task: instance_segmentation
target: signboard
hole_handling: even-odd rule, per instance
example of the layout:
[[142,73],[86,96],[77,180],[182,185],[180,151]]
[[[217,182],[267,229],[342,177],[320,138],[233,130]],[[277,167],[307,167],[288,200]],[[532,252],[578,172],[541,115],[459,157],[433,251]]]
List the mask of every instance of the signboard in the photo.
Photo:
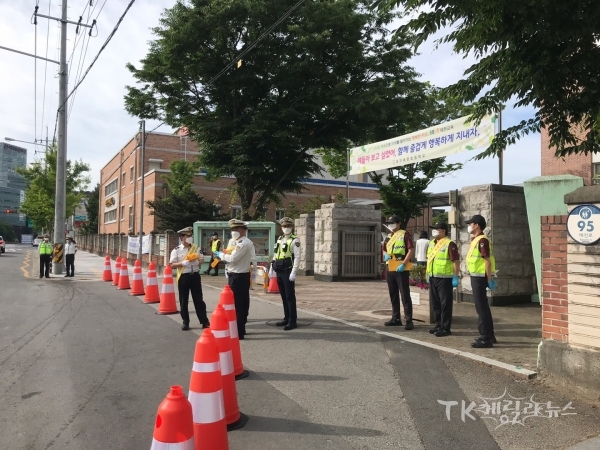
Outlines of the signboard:
[[[139,244],[139,236],[134,237],[130,236],[128,238],[128,253],[138,254]],[[150,236],[145,234],[142,238],[142,254],[149,254],[150,250]]]
[[494,137],[496,116],[485,116],[478,127],[467,121],[468,115],[461,118],[388,140],[350,149],[349,154],[349,175],[360,174],[367,172],[376,171],[416,163],[480,148],[487,148],[491,143]]
[[591,245],[597,243],[600,239],[600,208],[594,205],[588,204],[583,204],[575,207],[569,214],[567,220],[567,230],[570,237],[576,242],[583,245]]

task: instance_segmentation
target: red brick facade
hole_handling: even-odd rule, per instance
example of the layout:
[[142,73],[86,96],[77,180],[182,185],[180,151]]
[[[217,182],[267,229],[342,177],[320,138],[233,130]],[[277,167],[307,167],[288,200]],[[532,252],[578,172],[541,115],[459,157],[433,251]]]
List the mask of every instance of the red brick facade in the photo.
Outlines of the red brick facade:
[[564,158],[557,158],[555,155],[555,148],[549,147],[549,136],[546,129],[542,129],[541,134],[541,172],[542,176],[555,175],[562,175],[569,174],[582,177],[585,185],[591,185],[593,175],[592,158],[591,154],[585,155],[571,155]]
[[542,255],[542,338],[551,339],[568,343],[568,297],[567,248],[567,237],[566,224],[567,216],[541,216]]

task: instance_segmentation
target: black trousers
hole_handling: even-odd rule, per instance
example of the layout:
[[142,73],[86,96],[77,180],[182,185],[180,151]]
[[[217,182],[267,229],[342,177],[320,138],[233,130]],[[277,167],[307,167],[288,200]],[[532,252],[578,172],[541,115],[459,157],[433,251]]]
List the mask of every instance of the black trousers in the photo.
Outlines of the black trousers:
[[[210,274],[211,270],[212,269],[213,269],[211,265],[215,259],[214,255],[211,255],[211,259],[210,259],[208,268],[206,272],[206,274]],[[218,263],[214,268],[215,274],[219,275],[218,274]]]
[[67,254],[66,257],[66,275],[69,276],[74,276],[74,264],[75,254]]
[[488,285],[487,281],[487,277],[476,277],[470,276],[475,307],[479,317],[478,327],[479,333],[482,337],[490,339],[494,336],[493,321],[486,290]]
[[392,320],[401,320],[400,311],[400,299],[402,302],[406,322],[412,321],[412,300],[410,295],[409,280],[409,274],[408,270],[403,272],[388,272],[386,277],[392,308]]
[[250,272],[242,273],[236,273],[228,272],[228,284],[233,292],[236,311],[236,316],[238,331],[238,335],[242,338],[246,333],[246,329],[245,329],[249,312],[250,300]]
[[453,303],[453,295],[452,278],[447,278],[431,277],[429,283],[430,290],[429,293],[429,298],[432,305],[436,326],[440,326],[449,331],[451,330]]
[[291,324],[295,324],[297,320],[296,293],[295,295],[295,282],[290,281],[289,278],[292,268],[277,272],[277,280],[278,286],[282,300],[284,311],[284,321],[285,321]]
[[44,276],[49,277],[49,268],[51,259],[51,255],[40,255],[40,278]]
[[191,293],[196,314],[201,324],[207,323],[208,321],[205,302],[203,301],[203,297],[200,274],[196,272],[194,273],[185,273],[181,275],[178,281],[178,285],[180,308],[180,313],[184,323],[189,324],[189,313],[188,309],[189,297],[190,291]]

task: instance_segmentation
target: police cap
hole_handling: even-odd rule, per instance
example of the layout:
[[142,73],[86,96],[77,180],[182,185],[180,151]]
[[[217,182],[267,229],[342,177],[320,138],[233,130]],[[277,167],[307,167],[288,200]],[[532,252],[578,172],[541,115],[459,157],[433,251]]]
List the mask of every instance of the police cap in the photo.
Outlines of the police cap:
[[242,227],[243,228],[248,228],[248,224],[243,221],[238,219],[232,219],[230,220],[229,221],[229,225],[231,229],[236,228]]
[[448,224],[447,224],[443,222],[439,222],[429,227],[432,229],[442,230],[446,231],[447,234],[448,232]]
[[182,229],[177,232],[180,235],[189,235],[187,236],[193,235],[193,228],[191,227],[187,227]]
[[279,223],[281,226],[290,225],[294,226],[294,220],[288,217],[283,217],[285,218],[280,219]]
[[483,231],[486,227],[486,221],[483,216],[479,215],[475,215],[470,219],[464,222],[467,224],[478,224]]
[[386,222],[387,223],[400,223],[401,221],[398,215],[393,215],[387,219]]

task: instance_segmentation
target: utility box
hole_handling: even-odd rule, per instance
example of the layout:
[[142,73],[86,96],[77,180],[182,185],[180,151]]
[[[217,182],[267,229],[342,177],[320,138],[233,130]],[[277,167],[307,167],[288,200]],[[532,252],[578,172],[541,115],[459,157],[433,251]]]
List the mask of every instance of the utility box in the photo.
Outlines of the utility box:
[[[205,257],[205,262],[200,269],[202,272],[208,269],[208,265],[210,260],[212,243],[211,235],[217,232],[224,248],[227,248],[231,237],[231,232],[228,221],[198,221],[193,224],[194,234],[194,243],[198,245]],[[273,222],[247,222],[248,226],[247,237],[254,243],[257,261],[258,265],[266,265],[271,262],[276,239],[276,224]]]

